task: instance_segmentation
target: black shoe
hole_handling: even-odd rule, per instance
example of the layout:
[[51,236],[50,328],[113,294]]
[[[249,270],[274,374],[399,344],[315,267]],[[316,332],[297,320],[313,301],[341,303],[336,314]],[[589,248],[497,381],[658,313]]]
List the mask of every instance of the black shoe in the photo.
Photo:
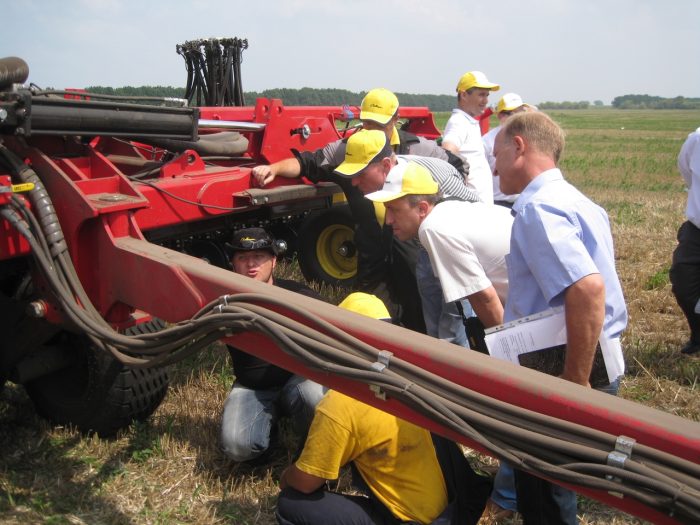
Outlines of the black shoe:
[[700,352],[700,344],[696,343],[692,341],[690,341],[681,349],[681,353],[687,355],[692,355],[697,353]]

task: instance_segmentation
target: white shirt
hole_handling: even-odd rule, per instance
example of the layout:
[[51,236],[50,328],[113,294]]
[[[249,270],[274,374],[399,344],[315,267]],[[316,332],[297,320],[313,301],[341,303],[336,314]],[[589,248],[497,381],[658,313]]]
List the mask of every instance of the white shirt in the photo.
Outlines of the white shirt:
[[433,270],[440,281],[445,302],[452,302],[481,291],[493,285],[502,303],[505,304],[508,292],[508,281],[505,257],[509,253],[511,231],[513,220],[509,210],[504,207],[479,202],[445,201],[435,206],[420,226],[418,234],[421,243],[428,253]]
[[[502,127],[499,125],[482,136],[482,140],[484,144],[485,154],[492,173],[495,172],[495,157],[493,153],[496,136]],[[494,201],[504,201],[512,203],[517,199],[518,194],[507,195],[501,192],[500,187],[500,177],[496,175],[492,176],[493,188],[493,195]]]
[[678,160],[678,167],[684,179],[688,189],[688,198],[686,212],[686,216],[696,227],[700,228],[700,127],[693,132],[689,134],[679,153]]
[[443,143],[449,142],[457,146],[460,154],[469,162],[469,175],[467,181],[467,186],[477,192],[482,200],[487,203],[493,203],[493,191],[492,172],[487,160],[482,139],[479,121],[475,119],[462,110],[455,108],[446,124],[443,135]]

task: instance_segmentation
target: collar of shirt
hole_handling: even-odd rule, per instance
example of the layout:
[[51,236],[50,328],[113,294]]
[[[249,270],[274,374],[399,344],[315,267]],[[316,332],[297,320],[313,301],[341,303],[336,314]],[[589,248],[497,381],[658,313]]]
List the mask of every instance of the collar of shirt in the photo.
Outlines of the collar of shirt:
[[459,114],[460,114],[466,118],[470,123],[475,124],[479,124],[479,121],[461,109],[459,108],[454,108],[452,113]]
[[513,205],[512,209],[512,213],[514,216],[518,214],[532,198],[536,192],[543,187],[546,183],[564,179],[563,175],[559,169],[555,168],[541,173],[527,185]]

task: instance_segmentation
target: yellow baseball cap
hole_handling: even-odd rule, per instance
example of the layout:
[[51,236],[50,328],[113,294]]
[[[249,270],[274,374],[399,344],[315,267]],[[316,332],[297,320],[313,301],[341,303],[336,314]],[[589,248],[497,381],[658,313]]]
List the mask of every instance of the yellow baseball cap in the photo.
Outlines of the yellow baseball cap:
[[396,113],[399,107],[399,102],[395,94],[388,90],[383,88],[376,88],[369,91],[363,99],[361,103],[360,120],[371,120],[383,125],[387,124]]
[[456,90],[458,93],[475,87],[478,88],[488,89],[492,91],[496,91],[500,89],[500,86],[489,81],[484,73],[480,71],[471,71],[464,74],[459,80]]
[[379,298],[374,295],[362,292],[355,292],[348,295],[338,306],[341,308],[372,318],[380,320],[385,319],[392,319],[384,303]]
[[428,169],[423,166],[411,161],[408,162],[400,161],[391,169],[381,190],[366,195],[367,198],[375,202],[389,202],[409,194],[422,195],[430,195],[438,193],[439,189],[438,183],[434,179]]
[[500,113],[504,111],[513,111],[521,107],[526,105],[518,94],[514,93],[505,93],[498,102],[496,109],[496,113]]
[[366,130],[362,129],[354,133],[347,141],[344,161],[333,171],[338,174],[345,177],[354,177],[369,164],[391,156],[393,151],[384,131],[378,130]]

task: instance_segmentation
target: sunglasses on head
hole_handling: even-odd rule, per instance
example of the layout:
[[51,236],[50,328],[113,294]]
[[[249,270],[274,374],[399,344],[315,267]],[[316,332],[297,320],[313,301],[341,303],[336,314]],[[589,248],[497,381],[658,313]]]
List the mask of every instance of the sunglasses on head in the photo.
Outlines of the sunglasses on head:
[[239,244],[243,249],[250,250],[255,250],[260,249],[271,248],[272,244],[269,239],[261,239],[243,238],[239,240]]

